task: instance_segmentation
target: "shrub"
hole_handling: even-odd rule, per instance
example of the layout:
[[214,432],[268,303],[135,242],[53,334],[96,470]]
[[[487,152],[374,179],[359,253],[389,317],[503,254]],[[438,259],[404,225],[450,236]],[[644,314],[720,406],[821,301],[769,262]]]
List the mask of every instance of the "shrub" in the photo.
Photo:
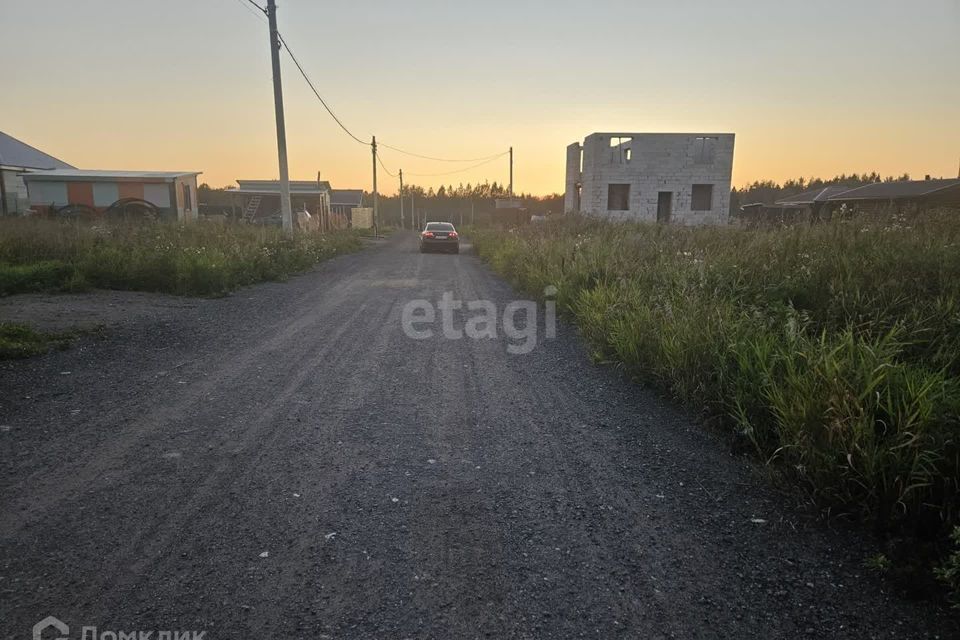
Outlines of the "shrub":
[[911,223],[855,220],[772,231],[611,223],[575,218],[509,231],[478,230],[473,239],[479,253],[520,288],[539,293],[550,283],[558,288],[558,309],[572,316],[600,359],[616,362],[636,378],[659,385],[689,405],[713,417],[811,493],[823,506],[869,518],[880,531],[940,540],[958,520],[960,461],[960,221],[955,217],[933,216]]
[[46,260],[30,264],[6,264],[0,263],[0,295],[6,295],[38,291],[52,291],[60,289],[73,278],[75,271],[73,266],[57,260]]
[[66,348],[76,336],[70,333],[46,333],[36,331],[24,325],[7,323],[0,323],[0,360],[20,358],[24,358],[43,353],[52,348]]
[[339,231],[322,235],[305,233],[287,237],[280,229],[242,225],[166,224],[136,222],[94,225],[80,221],[8,218],[0,220],[0,295],[32,291],[75,290],[93,287],[164,292],[185,295],[221,295],[245,284],[281,279],[323,260],[361,247],[360,235],[351,231]]
[[953,530],[951,537],[956,549],[951,553],[941,567],[938,568],[936,572],[938,578],[945,584],[949,591],[951,601],[956,608],[960,609],[960,526]]

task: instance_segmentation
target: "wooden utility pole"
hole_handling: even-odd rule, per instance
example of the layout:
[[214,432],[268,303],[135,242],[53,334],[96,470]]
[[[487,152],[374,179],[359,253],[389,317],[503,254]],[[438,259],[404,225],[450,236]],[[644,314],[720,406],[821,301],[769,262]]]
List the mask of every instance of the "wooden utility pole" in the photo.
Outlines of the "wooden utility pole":
[[273,80],[277,137],[280,190],[280,200],[283,231],[292,232],[293,228],[293,220],[290,193],[289,179],[285,133],[285,126],[279,51],[281,45],[277,30],[276,9],[275,0],[267,0],[267,7]]
[[403,198],[403,178],[402,167],[399,171],[399,179],[400,187],[399,194],[400,210],[400,214],[401,230],[405,229],[404,205]]
[[513,182],[514,184],[513,175],[513,165],[514,161],[513,152],[513,147],[511,146],[509,150],[509,195],[512,199],[513,195]]
[[375,135],[372,138],[372,152],[373,174],[372,184],[373,192],[373,214],[374,234],[375,238],[379,236],[378,196],[377,183],[377,145]]
[[411,190],[411,216],[412,220],[413,230],[418,230],[418,220],[415,207],[414,193]]
[[[324,199],[322,194],[318,200],[318,211],[317,211],[319,227],[320,231],[329,230],[330,224],[328,213],[324,207]],[[321,172],[317,171],[317,181],[318,193],[321,189]]]

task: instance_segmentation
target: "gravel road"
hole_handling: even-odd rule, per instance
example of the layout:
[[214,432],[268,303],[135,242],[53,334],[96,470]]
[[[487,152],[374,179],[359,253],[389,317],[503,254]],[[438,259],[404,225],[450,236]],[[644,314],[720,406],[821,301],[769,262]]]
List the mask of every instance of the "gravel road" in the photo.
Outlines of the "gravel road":
[[869,537],[816,522],[771,490],[761,470],[668,401],[591,362],[574,329],[561,324],[557,335],[523,356],[507,353],[508,339],[411,339],[401,329],[401,310],[410,299],[437,301],[446,290],[461,300],[489,299],[501,309],[518,295],[473,255],[419,255],[413,235],[401,234],[360,253],[338,258],[288,282],[253,286],[227,298],[195,301],[154,316],[138,313],[64,352],[0,366],[0,515],[0,638],[27,638],[35,622],[54,614],[79,638],[82,630],[206,630],[206,638],[950,638],[958,622],[930,605],[903,601],[862,565],[871,550]]

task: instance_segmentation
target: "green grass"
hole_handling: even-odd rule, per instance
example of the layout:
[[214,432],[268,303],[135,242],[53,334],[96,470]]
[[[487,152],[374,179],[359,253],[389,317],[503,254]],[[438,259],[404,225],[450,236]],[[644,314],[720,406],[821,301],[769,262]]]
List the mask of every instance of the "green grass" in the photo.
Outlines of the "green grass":
[[22,218],[0,218],[0,295],[40,291],[79,291],[96,288],[163,292],[181,295],[222,295],[241,286],[263,281],[283,279],[328,258],[361,248],[362,243],[357,232],[343,231],[324,234],[301,233],[289,236],[274,228],[243,225],[137,223],[93,225],[85,222]]
[[549,284],[558,287],[557,306],[575,320],[601,360],[618,363],[637,379],[657,385],[720,424],[833,513],[855,514],[887,536],[943,550],[952,525],[960,523],[960,214],[955,211],[910,222],[849,220],[820,226],[768,231],[620,224],[571,219],[509,231],[477,230],[472,237],[478,252],[519,287],[538,294]]
[[40,332],[22,324],[0,323],[0,360],[25,358],[45,353],[52,349],[65,349],[77,336],[76,332],[56,333]]
[[937,577],[947,586],[951,593],[950,600],[955,608],[960,609],[960,527],[956,527],[952,532],[951,539],[955,545],[955,549],[936,571]]

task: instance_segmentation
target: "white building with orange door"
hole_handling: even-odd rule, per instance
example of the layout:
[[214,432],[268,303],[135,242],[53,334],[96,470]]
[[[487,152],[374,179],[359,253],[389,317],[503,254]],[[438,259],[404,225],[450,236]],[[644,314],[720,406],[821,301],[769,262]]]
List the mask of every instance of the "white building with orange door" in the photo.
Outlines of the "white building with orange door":
[[160,219],[177,220],[183,222],[196,220],[198,216],[197,179],[199,172],[165,171],[120,171],[60,169],[49,171],[42,171],[21,175],[27,187],[31,209],[40,214],[55,213],[91,216],[116,214],[120,216],[149,214]]

